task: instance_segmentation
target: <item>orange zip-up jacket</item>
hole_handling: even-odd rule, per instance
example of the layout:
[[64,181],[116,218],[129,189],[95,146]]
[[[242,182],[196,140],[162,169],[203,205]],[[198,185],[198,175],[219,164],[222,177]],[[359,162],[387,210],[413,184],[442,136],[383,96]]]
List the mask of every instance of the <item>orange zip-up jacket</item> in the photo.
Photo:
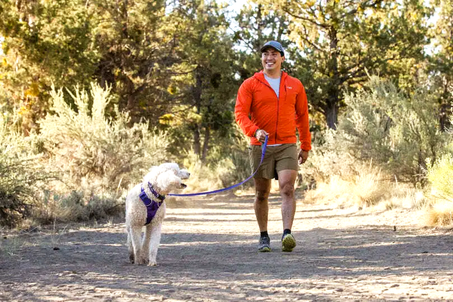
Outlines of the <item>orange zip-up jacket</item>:
[[301,82],[297,79],[290,76],[286,73],[282,72],[279,91],[279,98],[265,79],[263,71],[257,73],[252,77],[245,80],[239,89],[235,109],[235,115],[236,121],[241,128],[245,135],[249,136],[251,145],[262,145],[254,136],[257,129],[262,129],[269,133],[268,144],[285,144],[297,142],[296,131],[297,126],[301,143],[301,149],[307,151],[311,150],[311,135],[309,129],[309,124],[308,105],[305,90]]

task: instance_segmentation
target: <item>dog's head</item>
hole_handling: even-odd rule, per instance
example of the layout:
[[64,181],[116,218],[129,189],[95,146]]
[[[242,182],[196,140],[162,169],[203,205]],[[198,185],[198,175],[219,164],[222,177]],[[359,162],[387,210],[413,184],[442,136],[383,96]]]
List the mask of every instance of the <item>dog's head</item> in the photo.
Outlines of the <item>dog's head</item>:
[[158,166],[153,166],[148,174],[144,178],[144,186],[147,187],[149,182],[161,195],[165,195],[173,190],[185,188],[187,186],[181,181],[189,178],[190,174],[187,170],[181,168],[175,163],[165,163]]

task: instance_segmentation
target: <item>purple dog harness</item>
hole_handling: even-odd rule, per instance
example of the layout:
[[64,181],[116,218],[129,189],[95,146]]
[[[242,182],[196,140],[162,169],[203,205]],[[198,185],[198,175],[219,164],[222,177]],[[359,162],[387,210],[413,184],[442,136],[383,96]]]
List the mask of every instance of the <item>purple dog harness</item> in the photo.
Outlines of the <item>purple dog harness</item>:
[[153,200],[149,198],[145,192],[142,184],[141,191],[139,195],[140,198],[143,202],[147,208],[147,217],[145,225],[148,225],[152,220],[155,216],[157,211],[162,204],[165,199],[165,196],[160,195],[159,193],[155,191],[151,184],[147,183],[150,190],[157,199],[161,201],[157,202]]

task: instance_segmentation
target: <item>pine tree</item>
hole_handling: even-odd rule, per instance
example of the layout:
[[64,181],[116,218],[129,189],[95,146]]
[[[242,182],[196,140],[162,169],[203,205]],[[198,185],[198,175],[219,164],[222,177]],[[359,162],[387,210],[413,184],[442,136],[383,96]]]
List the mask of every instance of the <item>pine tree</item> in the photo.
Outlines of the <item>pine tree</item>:
[[427,42],[425,36],[425,22],[429,12],[423,5],[423,1],[409,0],[399,2],[379,0],[358,0],[348,1],[344,0],[300,1],[287,0],[276,1],[262,0],[259,2],[284,12],[289,16],[290,23],[290,38],[297,43],[301,50],[300,59],[295,65],[302,65],[299,70],[302,74],[297,77],[307,79],[306,85],[309,98],[315,110],[321,112],[325,117],[328,127],[335,128],[339,109],[344,106],[342,92],[344,88],[350,88],[363,83],[368,79],[367,73],[377,73],[383,76],[398,75],[399,66],[406,60],[421,60],[423,47]]
[[450,125],[450,118],[452,114],[453,106],[453,1],[449,0],[438,0],[433,1],[437,9],[436,22],[431,32],[433,37],[432,50],[433,54],[430,58],[430,64],[429,68],[430,74],[435,83],[440,96],[438,101],[440,110],[440,127],[442,131],[447,130]]
[[163,118],[169,124],[169,130],[175,133],[175,148],[179,148],[184,141],[191,141],[195,153],[202,160],[206,159],[214,135],[219,138],[227,136],[233,123],[232,111],[237,85],[233,75],[234,55],[232,41],[227,33],[228,23],[225,14],[225,7],[213,1],[195,0],[177,1],[171,9],[168,16],[173,22],[164,29],[168,35],[173,37],[174,49],[176,59],[172,67],[171,82],[168,91],[172,94],[171,101],[174,106]]

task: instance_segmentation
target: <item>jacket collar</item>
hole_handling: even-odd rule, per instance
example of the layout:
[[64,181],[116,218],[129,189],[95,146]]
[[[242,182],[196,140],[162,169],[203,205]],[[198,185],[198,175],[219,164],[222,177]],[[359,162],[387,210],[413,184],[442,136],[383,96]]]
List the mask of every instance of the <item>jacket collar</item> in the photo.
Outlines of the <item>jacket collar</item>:
[[[255,73],[253,77],[263,83],[267,84],[267,81],[265,79],[263,69],[262,71]],[[282,71],[281,76],[281,83],[282,83],[286,80],[287,74],[286,72]]]

